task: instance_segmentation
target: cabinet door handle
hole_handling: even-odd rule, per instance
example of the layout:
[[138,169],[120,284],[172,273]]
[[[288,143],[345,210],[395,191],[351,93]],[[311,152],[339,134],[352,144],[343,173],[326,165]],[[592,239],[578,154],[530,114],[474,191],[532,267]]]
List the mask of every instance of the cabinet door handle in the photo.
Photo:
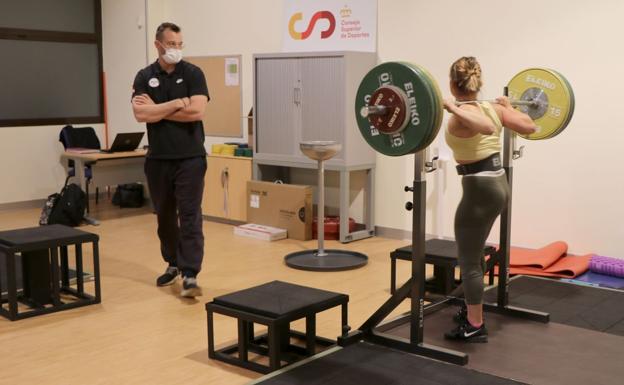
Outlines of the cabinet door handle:
[[228,167],[226,167],[222,170],[221,175],[221,183],[223,190],[223,206],[224,214],[227,218],[229,215],[228,193],[229,181],[229,171]]
[[294,97],[294,104],[299,105],[301,104],[301,88],[299,87],[295,87],[294,90],[293,99]]

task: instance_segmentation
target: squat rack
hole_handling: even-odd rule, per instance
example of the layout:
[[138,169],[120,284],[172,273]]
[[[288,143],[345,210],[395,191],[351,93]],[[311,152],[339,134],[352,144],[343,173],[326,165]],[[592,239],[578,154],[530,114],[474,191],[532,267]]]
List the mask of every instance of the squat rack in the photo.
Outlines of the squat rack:
[[[444,300],[425,305],[425,234],[426,212],[426,173],[435,170],[430,162],[425,161],[425,149],[414,153],[414,184],[404,190],[412,192],[413,209],[412,214],[412,243],[411,278],[404,284],[356,330],[343,337],[338,337],[338,345],[347,346],[363,340],[372,343],[460,365],[468,364],[468,354],[425,343],[424,338],[424,316],[440,309],[445,304],[458,304],[464,301],[456,296],[458,289]],[[511,227],[511,218],[513,183],[513,160],[522,157],[522,149],[515,150],[515,133],[504,127],[503,138],[503,164],[510,190],[508,202],[501,214],[500,227],[500,246],[498,251],[488,264],[488,270],[498,264],[497,303],[484,303],[483,310],[495,313],[545,323],[549,322],[549,314],[541,312],[509,305],[509,267]],[[393,326],[410,322],[410,339],[405,339],[375,330],[391,312],[409,296],[411,300],[410,312],[392,321]],[[508,96],[508,90],[505,86],[504,95]]]

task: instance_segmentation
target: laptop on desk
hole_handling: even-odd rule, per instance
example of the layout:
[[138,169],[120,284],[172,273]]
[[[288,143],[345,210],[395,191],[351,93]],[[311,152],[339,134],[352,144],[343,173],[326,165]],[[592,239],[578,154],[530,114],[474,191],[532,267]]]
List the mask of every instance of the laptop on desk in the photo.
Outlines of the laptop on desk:
[[142,139],[144,135],[144,132],[132,132],[130,133],[120,133],[116,134],[114,141],[109,149],[103,149],[99,152],[106,153],[110,153],[132,151],[136,150]]

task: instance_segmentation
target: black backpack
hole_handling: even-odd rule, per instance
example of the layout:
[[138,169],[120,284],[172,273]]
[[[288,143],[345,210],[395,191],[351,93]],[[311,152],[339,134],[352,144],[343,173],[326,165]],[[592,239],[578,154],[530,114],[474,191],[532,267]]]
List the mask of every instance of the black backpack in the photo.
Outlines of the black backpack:
[[67,184],[67,181],[61,192],[50,195],[47,199],[42,212],[39,223],[40,225],[57,224],[61,224],[74,227],[79,225],[82,221],[85,214],[87,197],[84,191],[76,184]]

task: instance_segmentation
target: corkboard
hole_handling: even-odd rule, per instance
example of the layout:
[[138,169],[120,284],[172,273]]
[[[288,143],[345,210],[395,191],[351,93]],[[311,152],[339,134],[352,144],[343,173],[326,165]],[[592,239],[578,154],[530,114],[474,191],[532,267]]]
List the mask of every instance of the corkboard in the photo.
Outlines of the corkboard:
[[[241,81],[240,77],[241,71],[241,55],[229,55],[227,56],[186,57],[185,60],[196,65],[201,68],[205,75],[211,100],[208,102],[203,120],[205,135],[210,136],[233,137],[243,137],[242,124],[242,106]],[[232,61],[237,61],[237,67],[234,68]],[[230,64],[226,70],[226,61]]]

